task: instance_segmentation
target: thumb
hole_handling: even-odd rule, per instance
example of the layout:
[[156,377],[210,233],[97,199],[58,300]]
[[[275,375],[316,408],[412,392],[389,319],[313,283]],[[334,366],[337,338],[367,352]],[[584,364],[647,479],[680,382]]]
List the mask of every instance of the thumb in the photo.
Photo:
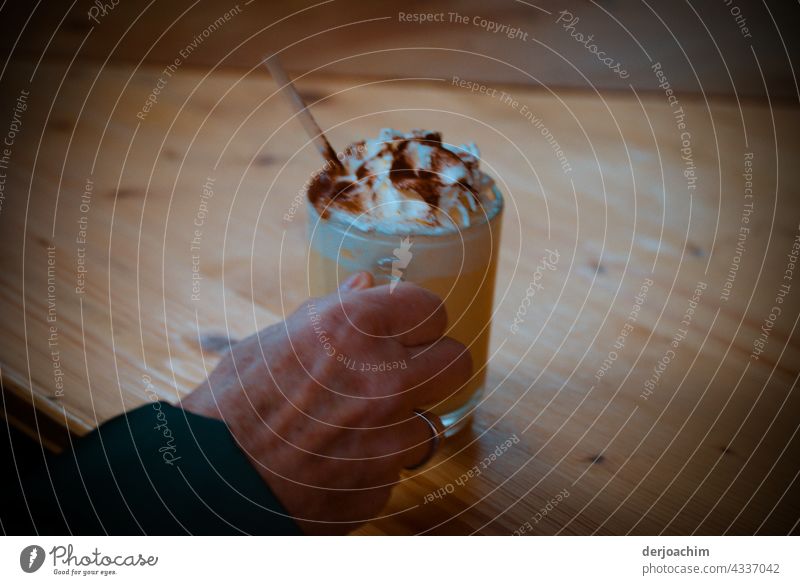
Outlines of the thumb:
[[374,283],[373,277],[370,272],[361,271],[363,272],[358,272],[348,277],[339,287],[339,292],[346,292],[366,289],[372,287]]

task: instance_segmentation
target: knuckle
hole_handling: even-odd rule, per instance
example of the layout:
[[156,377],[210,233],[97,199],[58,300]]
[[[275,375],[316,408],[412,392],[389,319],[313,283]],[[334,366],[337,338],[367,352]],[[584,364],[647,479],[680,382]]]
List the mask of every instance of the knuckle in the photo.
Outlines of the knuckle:
[[351,335],[355,329],[366,329],[370,327],[370,322],[374,320],[370,311],[363,305],[349,299],[329,305],[324,309],[322,319],[326,326],[332,331],[345,336]]
[[375,379],[374,383],[372,384],[374,389],[373,391],[376,395],[395,401],[401,396],[405,389],[405,385],[399,376],[388,375],[384,375]]
[[448,321],[447,310],[443,301],[439,295],[429,290],[413,284],[409,284],[409,294],[406,298],[408,307],[418,313],[422,319],[431,321],[437,330],[441,332],[445,331]]
[[371,401],[373,402],[374,416],[378,417],[380,421],[386,421],[393,420],[400,409],[401,403],[400,394],[396,393],[394,395],[379,397],[381,398]]
[[338,334],[351,328],[350,319],[344,307],[338,303],[327,306],[323,309],[321,319],[322,323],[327,330],[334,334]]
[[338,416],[339,420],[337,422],[342,426],[352,429],[364,426],[364,422],[369,419],[372,409],[371,400],[367,400],[362,398],[350,398],[346,407],[341,409]]
[[465,344],[451,337],[445,337],[438,342],[444,351],[443,352],[447,358],[451,361],[459,359],[469,359],[470,352]]
[[405,290],[410,298],[416,301],[430,305],[437,305],[442,304],[442,300],[440,296],[426,288],[420,286],[416,284],[407,282],[405,283],[401,283],[401,286],[405,285]]
[[387,385],[388,386],[380,389],[373,389],[369,400],[364,400],[365,406],[363,417],[373,422],[385,422],[394,419],[402,404],[402,387],[394,387]]
[[341,304],[341,308],[342,312],[347,319],[350,327],[369,333],[374,333],[380,324],[380,314],[369,304],[365,302],[358,302],[352,299],[346,299]]

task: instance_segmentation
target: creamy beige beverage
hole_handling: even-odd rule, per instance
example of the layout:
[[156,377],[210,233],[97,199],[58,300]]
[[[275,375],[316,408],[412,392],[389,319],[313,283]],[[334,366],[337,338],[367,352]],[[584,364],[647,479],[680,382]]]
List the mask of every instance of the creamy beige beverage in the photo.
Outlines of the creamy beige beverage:
[[502,198],[490,177],[479,169],[479,153],[474,145],[455,146],[443,144],[439,133],[416,130],[406,134],[385,128],[378,138],[353,144],[343,153],[341,169],[323,169],[312,181],[308,190],[309,226],[309,255],[308,274],[312,295],[323,295],[332,292],[351,274],[364,270],[371,272],[378,284],[389,284],[391,290],[400,280],[413,282],[436,293],[444,299],[449,319],[447,334],[466,345],[472,356],[475,372],[471,382],[442,403],[428,406],[442,418],[449,435],[466,424],[475,405],[479,402],[485,379],[494,286],[499,245]]

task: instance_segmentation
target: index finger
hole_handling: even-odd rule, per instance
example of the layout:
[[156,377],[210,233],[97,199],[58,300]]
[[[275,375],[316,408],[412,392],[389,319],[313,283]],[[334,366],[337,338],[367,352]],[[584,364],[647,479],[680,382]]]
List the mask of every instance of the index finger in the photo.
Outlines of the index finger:
[[442,299],[434,293],[415,284],[401,282],[392,289],[389,284],[358,292],[360,299],[369,304],[378,311],[381,316],[380,323],[383,330],[378,333],[395,339],[405,346],[415,346],[433,342],[444,334],[447,324],[447,315]]

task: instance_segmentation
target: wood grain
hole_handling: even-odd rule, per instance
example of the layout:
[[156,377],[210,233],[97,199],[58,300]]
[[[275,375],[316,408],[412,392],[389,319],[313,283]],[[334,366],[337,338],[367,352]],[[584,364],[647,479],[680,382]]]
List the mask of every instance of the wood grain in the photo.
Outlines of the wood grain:
[[[322,99],[313,109],[336,149],[387,126],[437,128],[449,142],[476,141],[507,199],[487,393],[471,429],[446,444],[431,467],[403,479],[383,517],[359,531],[366,534],[508,534],[525,526],[534,534],[714,533],[785,533],[798,528],[798,392],[800,281],[793,281],[759,359],[750,355],[776,298],[799,227],[797,108],[763,102],[681,97],[698,183],[690,191],[676,121],[663,95],[577,93],[496,86],[518,104],[453,87],[447,80],[424,82],[310,76],[297,79],[299,89]],[[320,162],[263,73],[177,71],[143,121],[137,117],[162,67],[94,66],[44,62],[29,86],[30,64],[16,65],[12,78],[32,92],[22,132],[16,141],[1,218],[3,254],[0,266],[0,312],[5,323],[0,348],[5,391],[36,405],[38,412],[81,434],[119,413],[149,400],[143,375],[150,377],[160,398],[174,401],[203,379],[228,343],[282,318],[306,297],[304,210],[286,222],[295,194]],[[205,185],[214,191],[201,222],[198,300],[192,299],[192,239]],[[643,399],[644,385],[682,327],[687,330],[651,395]],[[750,228],[729,300],[720,299],[742,226]],[[77,295],[78,221],[86,215],[86,292]],[[743,225],[745,153],[753,152],[754,212]],[[57,348],[65,382],[62,396],[56,395],[50,327],[57,327]],[[48,322],[48,246],[54,246],[55,322]],[[621,348],[617,342],[647,278],[653,282]],[[531,111],[562,148],[572,170],[566,173],[541,128],[525,117]],[[558,269],[535,276],[545,249],[559,252]],[[681,324],[698,281],[707,284],[688,326]],[[527,294],[532,301],[516,334],[511,327]],[[89,178],[93,184],[88,210],[79,208]],[[613,350],[615,358],[599,381],[594,376]],[[509,438],[518,441],[492,460],[491,454]],[[64,75],[68,81],[55,96],[53,81]],[[540,513],[564,489],[569,495]],[[449,492],[426,503],[426,494]]]

